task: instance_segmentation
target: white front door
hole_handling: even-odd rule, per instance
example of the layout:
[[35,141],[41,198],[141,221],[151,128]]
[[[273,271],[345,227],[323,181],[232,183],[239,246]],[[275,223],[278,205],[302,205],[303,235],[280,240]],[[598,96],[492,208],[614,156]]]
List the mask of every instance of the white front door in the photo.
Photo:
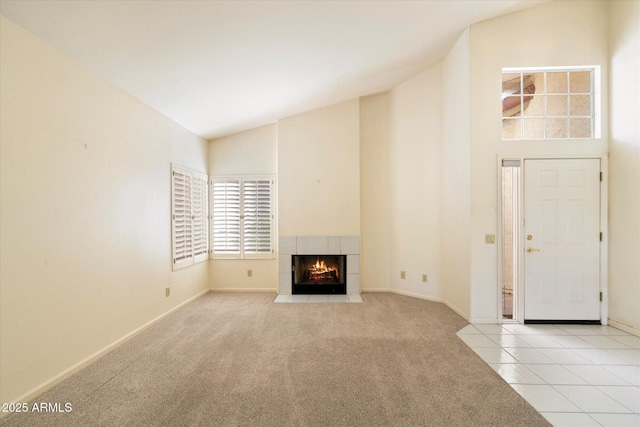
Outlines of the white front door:
[[524,320],[600,320],[600,159],[554,159],[550,160],[525,160],[524,165],[524,283]]

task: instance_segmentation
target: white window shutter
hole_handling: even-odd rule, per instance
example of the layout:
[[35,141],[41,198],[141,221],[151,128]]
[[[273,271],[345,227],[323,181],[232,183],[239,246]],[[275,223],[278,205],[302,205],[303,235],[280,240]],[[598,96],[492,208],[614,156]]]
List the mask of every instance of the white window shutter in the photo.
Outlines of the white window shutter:
[[240,256],[241,252],[241,180],[238,178],[214,178],[212,186],[212,257],[231,257],[235,258]]
[[269,179],[262,179],[244,178],[243,183],[243,251],[246,258],[260,258],[272,256],[272,230],[273,226],[272,209],[272,181]]
[[209,228],[208,179],[207,175],[172,165],[172,251],[173,271],[207,259],[209,246]]
[[221,176],[212,178],[211,203],[212,219],[211,258],[244,259],[263,259],[275,257],[274,244],[274,176]]
[[173,261],[174,269],[181,268],[192,263],[192,246],[191,195],[191,175],[178,170],[172,170],[172,223],[173,245]]
[[208,258],[209,239],[208,203],[208,180],[206,176],[194,176],[192,182],[192,222],[193,250],[194,262],[198,262]]

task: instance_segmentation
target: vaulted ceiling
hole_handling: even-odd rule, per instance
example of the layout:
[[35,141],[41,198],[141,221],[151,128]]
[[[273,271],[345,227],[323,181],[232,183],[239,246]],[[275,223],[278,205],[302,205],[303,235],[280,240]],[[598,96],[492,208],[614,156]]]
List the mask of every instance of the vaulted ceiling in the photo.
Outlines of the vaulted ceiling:
[[70,56],[88,68],[200,136],[208,139],[270,123],[280,118],[350,99],[387,90],[443,59],[448,49],[466,27],[476,22],[536,5],[546,0],[338,1],[256,1],[132,0],[84,1],[0,0],[0,13]]

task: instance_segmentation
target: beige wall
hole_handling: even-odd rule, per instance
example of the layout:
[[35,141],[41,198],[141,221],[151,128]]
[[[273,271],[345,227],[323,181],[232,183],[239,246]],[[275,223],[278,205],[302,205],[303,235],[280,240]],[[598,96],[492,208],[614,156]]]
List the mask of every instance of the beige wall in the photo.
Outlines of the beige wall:
[[442,99],[443,121],[442,172],[442,195],[441,206],[442,212],[441,253],[443,284],[443,296],[448,305],[468,319],[470,314],[471,228],[470,129],[470,51],[469,32],[467,28],[458,39],[443,61],[443,93]]
[[[270,125],[209,141],[209,172],[210,176],[223,175],[277,175],[277,151],[278,129],[277,123]],[[209,260],[209,281],[211,290],[224,291],[240,290],[247,291],[276,291],[277,285],[277,259],[231,260],[218,260]],[[252,270],[252,276],[248,277],[247,270]]]
[[[440,276],[440,213],[441,176],[442,114],[441,104],[442,94],[442,65],[438,64],[396,87],[390,93],[391,100],[390,167],[389,173],[390,191],[390,262],[391,288],[404,294],[441,299]],[[422,283],[422,274],[428,274],[428,283]],[[406,271],[406,279],[400,279],[400,271]]]
[[374,291],[390,291],[390,237],[390,183],[389,179],[390,169],[390,136],[391,101],[389,91],[381,94],[360,98],[360,165],[361,187],[361,287],[363,292]]
[[[609,291],[611,320],[638,332],[640,326],[639,309],[640,152],[638,140],[638,2],[575,1],[551,3],[474,25],[461,36],[444,61],[384,94],[346,102],[285,119],[279,123],[207,143],[85,69],[3,18],[1,22],[0,123],[1,158],[0,337],[0,400],[5,402],[22,397],[154,319],[208,289],[276,289],[276,261],[210,261],[172,273],[170,259],[170,162],[213,174],[278,173],[279,235],[362,235],[362,287],[443,300],[474,322],[496,322],[498,298],[497,245],[484,245],[484,234],[497,234],[497,157],[556,156],[604,156],[610,143],[610,252]],[[601,65],[602,69],[603,137],[594,141],[501,141],[499,95],[501,66]],[[245,277],[248,268],[254,269],[253,280]],[[167,285],[173,290],[170,298],[163,296]],[[429,283],[421,283],[421,274],[429,274]],[[408,272],[405,281],[399,278],[400,269]],[[611,120],[609,124],[609,89],[611,94]]]
[[[170,162],[205,172],[207,147],[205,142],[139,101],[126,94],[4,18],[0,18],[1,85],[0,124],[1,157],[0,340],[0,401],[7,402],[24,397],[133,331],[208,289],[206,262],[175,272],[171,272],[170,201]],[[165,297],[165,287],[171,287],[171,297]]]
[[636,1],[609,1],[609,18],[610,110],[611,114],[609,138],[610,161],[609,166],[609,242],[610,246],[609,259],[609,318],[613,325],[631,327],[636,334],[640,333],[640,131],[638,117],[640,117],[640,92],[638,78],[640,74],[639,58],[640,46],[640,3]]
[[359,100],[356,99],[280,120],[278,124],[278,178],[279,236],[325,236],[360,235],[360,164],[359,141]]
[[[498,283],[497,278],[497,245],[487,245],[484,241],[485,234],[497,234],[497,156],[535,156],[564,155],[576,157],[587,156],[606,156],[608,120],[607,89],[607,3],[598,1],[551,2],[550,3],[473,25],[470,30],[471,156],[471,314],[472,322],[497,322]],[[600,65],[602,73],[602,128],[604,137],[588,141],[501,141],[501,110],[498,104],[501,91],[501,67],[570,66],[574,65]]]

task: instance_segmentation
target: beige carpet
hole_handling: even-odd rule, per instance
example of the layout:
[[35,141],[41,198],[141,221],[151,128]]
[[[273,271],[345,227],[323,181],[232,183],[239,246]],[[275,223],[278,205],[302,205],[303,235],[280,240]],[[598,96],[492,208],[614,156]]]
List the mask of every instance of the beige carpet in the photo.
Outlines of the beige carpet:
[[411,426],[546,426],[550,424],[454,335],[466,322],[442,304],[387,293],[363,295],[364,303],[333,303],[307,304],[273,303],[274,294],[227,294],[209,293],[123,345],[71,378],[38,397],[37,402],[71,402],[71,413],[39,413],[17,414],[0,419],[0,424],[8,426]]

